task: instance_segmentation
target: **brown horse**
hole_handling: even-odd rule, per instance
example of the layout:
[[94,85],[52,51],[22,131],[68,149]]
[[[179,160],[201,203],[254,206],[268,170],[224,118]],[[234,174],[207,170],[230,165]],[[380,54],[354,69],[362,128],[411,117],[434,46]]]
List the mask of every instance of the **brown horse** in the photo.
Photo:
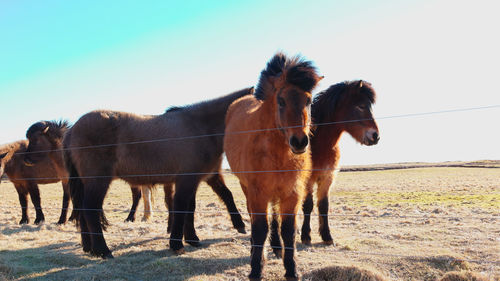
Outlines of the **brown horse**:
[[[206,180],[206,182],[223,202],[225,204],[229,214],[234,228],[240,233],[246,233],[243,221],[234,201],[233,195],[226,185],[221,174],[216,174]],[[151,190],[152,186],[143,186],[139,187],[131,187],[133,202],[131,210],[126,220],[134,222],[135,218],[136,208],[141,197],[144,196],[144,212],[143,221],[147,221],[152,212],[151,205]],[[174,185],[170,183],[171,184],[164,184],[165,204],[168,210],[172,210],[173,206]],[[167,232],[170,233],[173,221],[173,213],[169,214]]]
[[[281,236],[285,245],[283,260],[286,271],[285,277],[292,279],[298,278],[294,259],[295,235],[295,216],[302,198],[305,181],[309,176],[311,167],[311,160],[308,142],[310,115],[311,92],[320,79],[312,63],[299,57],[287,58],[284,54],[278,53],[269,62],[261,74],[255,95],[244,97],[234,102],[229,108],[226,119],[226,134],[224,138],[224,147],[231,169],[239,179],[247,200],[248,210],[251,215],[251,241],[252,245],[250,278],[261,279],[263,260],[262,255],[263,247],[268,231],[267,210],[270,203],[278,206],[281,213]],[[246,130],[256,132],[237,133]],[[259,173],[258,171],[276,171]]]
[[[64,133],[69,130],[67,122],[41,121],[31,126],[27,134],[30,144],[27,149],[27,153],[24,160],[29,165],[34,165],[48,156],[52,161],[53,166],[56,170],[61,178],[66,178],[67,174],[62,157],[62,142]],[[223,201],[227,206],[230,213],[234,228],[241,233],[245,233],[245,227],[241,217],[236,207],[231,193],[225,185],[223,180],[219,175],[215,175],[206,181]],[[133,202],[131,210],[126,221],[134,221],[137,205],[144,192],[144,210],[143,221],[147,221],[152,213],[151,206],[151,195],[150,193],[151,185],[143,186],[131,186],[133,197]],[[172,184],[164,184],[165,194],[165,202],[168,210],[173,209],[173,188]],[[64,223],[66,220],[66,212],[69,201],[69,189],[65,188],[63,200],[63,211],[59,223]],[[170,232],[173,220],[173,216],[169,216],[168,223],[168,232]],[[64,186],[67,187],[67,179],[63,181]],[[37,153],[37,151],[42,151],[42,153]]]
[[[326,90],[317,94],[312,105],[312,118],[314,123],[319,125],[313,127],[311,137],[311,146],[313,166],[313,171],[306,185],[307,194],[303,204],[304,219],[301,234],[302,243],[311,244],[310,227],[310,215],[313,208],[313,188],[316,183],[318,187],[316,193],[319,215],[319,232],[325,244],[329,245],[333,244],[328,222],[329,201],[328,197],[330,189],[334,182],[336,173],[339,165],[340,153],[339,142],[341,135],[345,132],[349,133],[355,140],[364,145],[376,145],[379,140],[379,133],[377,124],[372,114],[372,106],[376,99],[376,94],[370,83],[360,80],[337,83]],[[277,229],[272,228],[271,243],[275,249],[279,249],[281,245],[279,239],[276,239]]]
[[120,178],[133,185],[142,185],[175,183],[176,188],[173,207],[174,217],[169,247],[179,254],[183,252],[183,236],[188,244],[200,246],[194,227],[195,194],[200,181],[207,179],[217,173],[222,162],[224,122],[227,109],[234,100],[253,92],[253,88],[247,88],[223,97],[180,108],[173,108],[159,116],[142,116],[129,113],[110,111],[94,111],[84,115],[76,122],[64,139],[66,166],[71,175],[69,183],[74,206],[78,213],[79,218],[77,224],[81,231],[82,245],[84,251],[103,258],[112,258],[111,252],[106,244],[103,233],[107,224],[102,208],[103,202],[111,181],[115,178]]
[[[67,208],[69,200],[69,191],[67,183],[67,175],[64,169],[60,170],[56,166],[52,157],[48,157],[47,153],[41,153],[34,157],[38,159],[38,164],[34,166],[27,166],[24,157],[30,154],[28,140],[22,140],[0,147],[0,154],[1,164],[0,171],[3,170],[14,185],[18,193],[22,212],[22,217],[19,223],[24,224],[29,223],[27,199],[29,193],[36,212],[35,224],[39,224],[45,220],[41,205],[41,199],[38,184],[43,184],[56,183],[62,180],[63,192],[63,206],[58,224],[62,224],[66,222],[67,212]],[[52,123],[50,134],[57,131],[65,131],[67,127],[67,122],[60,122],[58,123]],[[35,123],[31,128],[37,127],[40,123]],[[49,130],[45,132],[49,135]],[[27,135],[31,138],[31,133]]]
[[[28,140],[28,146],[24,154],[23,160],[25,165],[38,169],[42,169],[46,166],[43,165],[44,159],[48,159],[51,163],[51,167],[56,171],[56,177],[62,181],[63,191],[63,201],[60,218],[57,224],[65,224],[70,198],[68,183],[68,174],[63,164],[63,154],[61,150],[60,151],[62,138],[65,133],[70,127],[67,121],[62,120],[60,121],[41,121],[34,124],[27,130],[26,136]],[[71,215],[70,220],[75,219]]]

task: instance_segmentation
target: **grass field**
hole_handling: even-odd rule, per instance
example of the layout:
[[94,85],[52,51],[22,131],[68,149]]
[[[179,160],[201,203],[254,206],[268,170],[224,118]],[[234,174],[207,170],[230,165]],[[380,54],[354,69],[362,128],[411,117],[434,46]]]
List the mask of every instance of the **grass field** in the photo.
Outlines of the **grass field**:
[[[298,235],[296,256],[299,272],[309,280],[315,280],[308,273],[314,270],[336,265],[352,265],[378,272],[392,280],[434,280],[449,271],[467,270],[481,273],[492,280],[500,280],[500,169],[488,168],[440,167],[416,168],[391,170],[341,172],[330,196],[330,224],[336,245],[324,246],[317,232],[317,217],[312,218],[313,246],[303,246]],[[154,194],[156,211],[149,222],[140,222],[141,212],[137,214],[137,223],[124,223],[132,199],[128,185],[120,181],[114,181],[104,205],[111,226],[105,236],[116,259],[106,261],[90,257],[82,252],[74,225],[56,226],[62,195],[62,187],[58,184],[40,186],[46,222],[39,226],[31,224],[19,226],[21,211],[14,187],[9,183],[2,183],[0,190],[0,279],[15,280],[238,280],[245,279],[250,270],[249,260],[250,248],[249,234],[239,234],[232,227],[223,205],[205,184],[198,190],[195,225],[203,244],[199,249],[186,245],[186,254],[178,256],[169,251],[166,229],[167,214],[163,202],[163,191],[159,188]],[[284,273],[282,262],[274,257],[270,248],[266,248],[265,280],[282,280]],[[239,211],[246,212],[245,199],[234,175],[225,175],[226,181],[232,191]],[[248,215],[243,216],[249,233]],[[34,211],[30,208],[30,219],[34,221]],[[298,225],[303,221],[299,215]]]

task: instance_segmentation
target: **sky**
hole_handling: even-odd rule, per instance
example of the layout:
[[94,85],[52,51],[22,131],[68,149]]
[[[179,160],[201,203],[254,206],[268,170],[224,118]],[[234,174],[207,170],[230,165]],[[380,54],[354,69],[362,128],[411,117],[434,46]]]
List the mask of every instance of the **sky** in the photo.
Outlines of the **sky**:
[[[372,83],[379,96],[373,110],[379,126],[381,140],[377,146],[363,147],[346,134],[341,139],[342,164],[347,165],[422,161],[426,162],[491,159],[500,159],[500,131],[498,127],[500,112],[500,94],[497,87],[500,62],[500,39],[498,35],[500,20],[496,13],[500,5],[494,1],[409,0],[353,1],[134,1],[0,1],[0,115],[1,125],[0,144],[24,138],[28,126],[40,120],[66,119],[73,123],[82,115],[94,109],[108,109],[145,114],[161,114],[168,106],[188,104],[217,97],[257,83],[260,72],[274,53],[281,50],[291,55],[300,54],[313,61],[324,77],[316,91],[345,80],[363,79]],[[487,109],[398,117],[402,115],[479,107],[493,106]]]

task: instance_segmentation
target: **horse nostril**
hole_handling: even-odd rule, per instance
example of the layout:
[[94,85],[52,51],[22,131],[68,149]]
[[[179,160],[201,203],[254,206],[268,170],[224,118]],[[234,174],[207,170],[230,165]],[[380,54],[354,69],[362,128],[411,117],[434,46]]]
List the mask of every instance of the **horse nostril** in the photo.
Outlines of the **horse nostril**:
[[306,136],[301,140],[300,144],[300,148],[302,149],[305,148],[308,144],[308,137]]
[[292,136],[289,141],[289,142],[292,147],[297,148],[299,145],[299,141],[297,137],[296,136]]
[[378,141],[380,138],[378,132],[374,132],[372,138],[373,136],[373,140],[375,141]]
[[290,145],[295,151],[299,151],[302,152],[307,146],[309,141],[307,136],[306,136],[299,140],[300,139],[295,136],[292,136],[289,141]]

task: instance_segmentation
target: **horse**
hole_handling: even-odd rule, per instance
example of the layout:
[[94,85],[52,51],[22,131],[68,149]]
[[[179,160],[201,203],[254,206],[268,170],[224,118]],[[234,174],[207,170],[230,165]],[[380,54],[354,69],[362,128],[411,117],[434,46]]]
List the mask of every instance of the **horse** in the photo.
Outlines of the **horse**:
[[103,231],[108,224],[102,208],[104,198],[113,179],[120,178],[132,185],[142,185],[175,183],[175,189],[173,209],[174,216],[169,246],[176,253],[181,255],[184,251],[183,239],[192,246],[200,246],[200,240],[196,234],[194,227],[195,193],[200,182],[209,178],[218,172],[222,162],[224,122],[227,109],[233,101],[243,96],[253,93],[253,88],[247,88],[219,98],[194,104],[188,106],[169,109],[163,114],[154,116],[150,115],[146,116],[129,113],[105,110],[96,110],[82,116],[73,126],[70,132],[65,135],[63,142],[66,166],[70,174],[69,184],[73,202],[78,216],[77,227],[81,232],[81,239],[83,251],[102,258],[114,258],[104,239]]
[[[64,133],[68,130],[71,130],[67,122],[45,121],[40,121],[29,128],[27,135],[30,144],[27,149],[24,160],[29,165],[34,165],[47,156],[51,159],[53,165],[61,177],[67,177],[66,171],[62,157],[62,142]],[[213,181],[208,179],[207,183],[212,186],[213,190],[221,197],[228,207],[234,227],[241,233],[245,233],[245,227],[241,217],[235,205],[231,192],[228,190],[220,176],[214,177]],[[131,186],[133,197],[133,203],[131,209],[126,221],[135,221],[136,208],[141,197],[144,193],[144,210],[143,221],[147,221],[152,213],[151,202],[151,185],[139,186]],[[173,187],[166,184],[164,185],[165,193],[165,202],[168,210],[172,208]],[[63,201],[63,211],[66,211],[69,203],[69,191],[67,188],[67,178],[63,182],[65,187]],[[168,232],[170,233],[173,218],[169,215],[168,224]],[[64,212],[59,222],[60,224],[66,222],[66,215]],[[37,151],[43,151],[38,154]]]
[[298,278],[294,257],[295,239],[295,216],[302,198],[305,181],[309,176],[311,167],[311,158],[309,148],[309,134],[311,91],[321,79],[312,63],[298,56],[289,58],[282,53],[277,53],[267,64],[261,74],[254,95],[238,99],[229,107],[226,119],[226,128],[224,140],[224,149],[232,171],[238,178],[246,198],[248,211],[251,217],[251,266],[250,279],[261,279],[263,263],[263,247],[268,231],[267,210],[269,204],[277,205],[281,213],[281,236],[286,246],[283,257],[286,278],[294,280]]
[[[28,145],[22,159],[25,165],[29,167],[33,167],[37,169],[44,169],[44,159],[48,159],[51,163],[51,167],[55,170],[56,177],[61,180],[63,188],[63,199],[61,213],[58,224],[65,224],[70,198],[68,183],[68,174],[63,164],[63,152],[60,150],[61,146],[62,137],[70,127],[69,123],[65,120],[61,120],[59,121],[42,121],[35,123],[29,127],[26,133],[26,136],[28,140]],[[74,217],[70,215],[70,220],[74,219]]]
[[[380,138],[377,124],[372,113],[372,107],[376,99],[376,93],[371,84],[362,80],[347,81],[332,85],[328,89],[317,94],[312,103],[312,115],[313,123],[318,125],[312,127],[310,139],[311,143],[313,170],[311,175],[306,184],[306,195],[303,205],[304,218],[301,233],[302,244],[311,245],[311,238],[310,217],[313,207],[313,194],[314,186],[317,185],[316,197],[319,214],[319,232],[325,245],[332,245],[333,241],[328,224],[329,192],[334,182],[339,166],[340,155],[339,140],[343,133],[347,132],[360,144],[369,146],[377,144]],[[278,250],[281,246],[279,239],[272,239],[271,244]],[[271,238],[276,237],[277,229],[273,228]]]
[[[29,193],[36,212],[36,217],[34,223],[39,224],[46,220],[41,205],[40,191],[37,184],[45,184],[56,183],[62,180],[63,192],[63,208],[59,219],[58,224],[65,224],[67,215],[67,207],[69,199],[69,192],[65,170],[61,170],[56,167],[53,160],[45,153],[38,155],[39,164],[35,166],[25,162],[25,156],[30,154],[29,144],[29,140],[21,140],[4,145],[0,147],[0,168],[1,176],[5,172],[10,180],[14,185],[18,194],[22,212],[22,217],[18,224],[28,224],[29,222],[27,198]],[[62,121],[59,123],[54,124],[53,130],[64,130],[68,127],[66,122]],[[31,128],[39,123],[34,123]]]
[[[218,173],[206,180],[206,182],[212,189],[225,205],[229,214],[234,228],[240,233],[244,234],[246,233],[244,224],[241,216],[236,206],[232,193],[226,185],[222,176]],[[130,213],[126,220],[131,222],[135,221],[135,216],[137,205],[144,193],[143,201],[144,203],[144,212],[143,221],[147,221],[151,213],[152,213],[151,190],[154,186],[143,186],[139,187],[131,187],[133,201]],[[171,184],[164,184],[163,186],[165,197],[165,203],[167,210],[171,210],[173,205],[174,185],[170,183]],[[173,221],[173,214],[170,212],[168,219],[167,233],[170,233]]]

